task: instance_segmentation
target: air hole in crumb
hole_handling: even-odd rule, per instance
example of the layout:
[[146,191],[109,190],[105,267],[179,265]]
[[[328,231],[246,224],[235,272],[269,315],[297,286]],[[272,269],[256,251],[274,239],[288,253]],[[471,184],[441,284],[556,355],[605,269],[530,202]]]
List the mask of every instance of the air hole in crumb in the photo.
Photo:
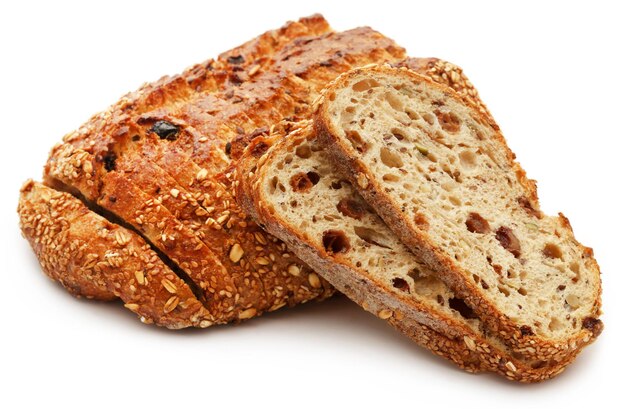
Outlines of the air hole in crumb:
[[449,192],[453,191],[456,188],[457,184],[451,181],[446,181],[441,184],[441,187],[445,190]]
[[442,295],[438,294],[436,297],[437,302],[442,306],[444,306],[444,297]]
[[357,82],[352,85],[352,89],[355,91],[360,92],[366,91],[372,88],[379,87],[380,83],[373,79],[365,79],[358,82]]
[[392,174],[384,174],[383,176],[383,180],[389,182],[396,182],[400,181],[400,177],[398,175]]
[[354,231],[356,235],[367,243],[388,249],[392,248],[387,244],[386,245],[387,238],[382,234],[373,229],[362,226],[354,226]]
[[315,185],[319,182],[320,176],[315,172],[310,171],[306,173],[302,172],[295,175],[290,179],[290,184],[293,190],[297,192],[307,192]]
[[466,168],[472,168],[476,166],[476,154],[473,152],[469,150],[463,150],[459,155],[460,162],[463,167]]
[[415,281],[419,280],[421,278],[421,274],[419,270],[416,268],[414,268],[408,272],[407,275],[412,279]]
[[410,292],[410,288],[408,283],[407,282],[407,281],[402,278],[396,277],[397,278],[393,278],[392,283],[393,283],[393,287],[405,292]]
[[478,275],[474,274],[472,274],[472,277],[476,284],[478,284],[480,281],[480,277]]
[[422,118],[430,125],[434,125],[435,121],[435,116],[432,114],[428,112],[424,113],[421,114]]
[[343,231],[335,230],[328,230],[323,233],[322,242],[325,249],[327,253],[332,254],[342,253],[347,252],[350,248],[349,240]]
[[296,208],[298,204],[297,200],[291,200],[290,203],[291,207],[295,208],[295,206]]
[[331,188],[337,190],[342,188],[342,183],[340,179],[339,181],[335,181],[331,182]]
[[365,153],[369,147],[367,143],[363,140],[361,136],[357,131],[353,130],[350,130],[346,131],[346,137],[350,142],[355,150],[356,150],[360,153]]
[[395,95],[389,92],[388,92],[384,94],[385,99],[392,109],[396,110],[397,111],[403,111],[403,104],[401,100]]
[[549,258],[550,258],[557,259],[555,258],[561,259],[563,255],[561,250],[559,246],[553,243],[547,243],[544,247],[543,251],[543,255]]
[[474,319],[478,317],[474,312],[462,299],[456,298],[449,298],[448,303],[450,307],[458,312],[463,317],[467,319]]
[[435,110],[434,112],[437,118],[442,129],[447,132],[454,134],[459,132],[461,123],[460,119],[452,112],[443,112],[439,110]]
[[312,157],[311,156],[312,152],[309,146],[307,145],[301,145],[297,147],[295,152],[296,156],[297,156],[304,159]]
[[507,297],[511,296],[510,295],[510,291],[506,288],[503,286],[499,286],[497,287],[499,291],[499,292],[503,294]]
[[421,230],[427,230],[429,227],[429,222],[427,217],[423,213],[417,212],[414,217],[414,222],[417,228]]
[[452,204],[456,206],[461,206],[462,202],[461,201],[458,197],[454,196],[449,196],[449,199]]
[[386,147],[383,147],[380,151],[380,157],[383,164],[389,167],[398,168],[402,167],[404,165],[402,160],[400,156]]
[[406,132],[405,131],[398,128],[391,128],[390,131],[393,136],[397,139],[401,141],[408,139],[408,136]]
[[553,317],[550,322],[548,326],[548,328],[552,331],[557,331],[563,329],[563,324],[558,318],[554,317]]
[[572,278],[573,283],[577,283],[580,277],[580,267],[578,263],[577,262],[573,262],[569,264],[569,268],[575,275],[576,276]]
[[336,97],[336,93],[335,92],[331,92],[328,96],[328,98],[330,101],[334,101]]
[[349,106],[345,108],[345,110],[347,113],[354,114],[356,110],[354,106]]
[[409,109],[408,108],[405,112],[408,117],[412,120],[417,120],[420,118],[418,114],[414,111]]
[[580,305],[581,304],[580,299],[577,295],[573,294],[568,294],[565,298],[566,303],[573,309],[577,309]]
[[527,290],[524,288],[519,288],[518,291],[519,294],[523,296],[526,296],[527,294]]

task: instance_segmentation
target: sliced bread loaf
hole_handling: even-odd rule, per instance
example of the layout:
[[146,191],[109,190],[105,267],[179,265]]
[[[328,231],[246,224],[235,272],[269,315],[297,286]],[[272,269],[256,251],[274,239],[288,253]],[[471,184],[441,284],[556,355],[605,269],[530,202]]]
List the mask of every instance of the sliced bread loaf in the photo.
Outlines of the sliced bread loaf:
[[[528,382],[539,381],[557,375],[573,358],[573,354],[561,361],[545,361],[515,353],[495,337],[491,336],[472,310],[422,264],[417,259],[388,228],[371,207],[367,205],[348,181],[338,176],[328,155],[316,139],[310,122],[298,123],[288,135],[284,125],[275,127],[271,135],[255,139],[247,149],[239,162],[236,185],[237,199],[242,206],[257,222],[283,241],[302,259],[337,288],[368,311],[376,315],[433,352],[450,360],[469,372],[493,371],[515,380]],[[299,275],[300,267],[294,266],[290,270]]]
[[600,320],[600,272],[591,249],[583,246],[575,239],[570,224],[564,216],[548,217],[539,208],[535,182],[528,179],[493,121],[468,100],[460,97],[451,89],[406,69],[376,66],[355,70],[345,74],[328,86],[315,114],[316,133],[331,154],[343,174],[352,181],[359,192],[417,257],[443,280],[454,293],[471,307],[490,331],[496,334],[517,353],[533,355],[542,360],[562,359],[570,356],[597,337],[604,326]]

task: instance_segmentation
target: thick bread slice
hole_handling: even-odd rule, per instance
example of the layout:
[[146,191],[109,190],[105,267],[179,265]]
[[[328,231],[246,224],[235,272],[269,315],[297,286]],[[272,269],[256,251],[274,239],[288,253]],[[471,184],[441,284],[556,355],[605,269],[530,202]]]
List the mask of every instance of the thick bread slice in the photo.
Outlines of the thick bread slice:
[[493,371],[514,380],[532,382],[548,379],[560,373],[573,358],[573,354],[565,360],[548,362],[515,354],[497,338],[490,335],[470,308],[458,298],[409,251],[356,192],[349,182],[337,175],[328,155],[316,139],[310,122],[302,122],[286,136],[290,124],[275,127],[271,136],[254,139],[241,159],[237,169],[237,199],[246,211],[270,232],[280,238],[302,259],[341,291],[368,311],[385,320],[421,345],[446,358],[470,372]]
[[23,186],[20,192],[19,214],[21,228],[36,254],[44,271],[52,279],[58,281],[73,295],[102,300],[111,300],[119,297],[125,302],[124,306],[138,315],[143,323],[155,323],[171,329],[177,329],[190,326],[209,327],[215,320],[197,298],[188,284],[181,280],[137,234],[118,225],[113,224],[90,210],[79,200],[67,193],[61,192],[29,180]]
[[477,313],[490,331],[496,333],[517,352],[544,360],[559,359],[570,356],[597,337],[604,326],[600,320],[600,273],[591,249],[578,244],[566,217],[546,217],[539,209],[535,184],[527,178],[495,125],[471,103],[461,98],[449,88],[408,70],[380,66],[355,70],[340,77],[328,87],[315,116],[316,131],[336,160],[340,168],[404,243]]

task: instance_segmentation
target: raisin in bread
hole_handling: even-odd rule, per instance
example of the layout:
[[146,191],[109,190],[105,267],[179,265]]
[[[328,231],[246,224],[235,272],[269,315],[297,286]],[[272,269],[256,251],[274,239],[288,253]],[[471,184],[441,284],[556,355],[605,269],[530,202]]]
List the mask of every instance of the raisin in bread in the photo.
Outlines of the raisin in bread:
[[303,260],[321,274],[338,289],[368,311],[385,320],[421,345],[471,372],[492,371],[514,380],[529,382],[544,380],[559,374],[574,356],[558,361],[545,361],[515,353],[504,345],[498,337],[491,335],[470,308],[410,252],[390,230],[370,206],[366,204],[349,182],[338,175],[329,156],[317,140],[310,122],[301,122],[289,133],[290,124],[275,127],[271,135],[253,140],[240,160],[237,172],[237,199],[248,213],[269,232],[282,240]]
[[535,183],[527,178],[495,124],[473,104],[460,97],[451,89],[409,70],[380,66],[358,69],[341,76],[327,88],[315,115],[316,132],[344,174],[353,182],[358,191],[408,247],[475,311],[489,330],[496,334],[517,353],[536,356],[540,360],[562,359],[570,356],[597,337],[604,326],[600,320],[600,272],[591,249],[583,246],[575,240],[569,221],[562,215],[552,217],[544,215],[539,208]]

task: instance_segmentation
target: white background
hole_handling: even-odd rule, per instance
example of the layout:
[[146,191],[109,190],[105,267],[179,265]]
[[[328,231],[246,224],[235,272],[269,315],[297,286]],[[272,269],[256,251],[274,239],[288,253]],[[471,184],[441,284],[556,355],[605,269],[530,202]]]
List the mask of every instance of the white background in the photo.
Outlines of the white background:
[[[624,368],[624,309],[626,224],[624,220],[625,138],[625,15],[616,2],[565,3],[523,2],[464,3],[428,1],[403,4],[390,1],[348,3],[320,1],[274,3],[266,0],[253,2],[153,2],[136,5],[130,2],[2,2],[0,9],[0,124],[2,180],[1,221],[2,276],[0,356],[0,407],[28,407],[337,407],[374,406],[512,408],[613,406],[624,403],[621,378]],[[320,11],[338,31],[367,24],[396,40],[413,56],[436,56],[459,64],[475,84],[531,178],[538,179],[543,209],[548,213],[564,212],[570,219],[580,241],[593,247],[603,272],[605,332],[561,377],[531,387],[512,383],[493,375],[469,375],[430,354],[341,296],[328,302],[273,313],[238,326],[172,332],[143,324],[119,305],[76,300],[41,273],[36,259],[19,233],[16,212],[19,185],[27,178],[39,178],[49,149],[65,134],[139,85],[207,59],[286,21]]]

